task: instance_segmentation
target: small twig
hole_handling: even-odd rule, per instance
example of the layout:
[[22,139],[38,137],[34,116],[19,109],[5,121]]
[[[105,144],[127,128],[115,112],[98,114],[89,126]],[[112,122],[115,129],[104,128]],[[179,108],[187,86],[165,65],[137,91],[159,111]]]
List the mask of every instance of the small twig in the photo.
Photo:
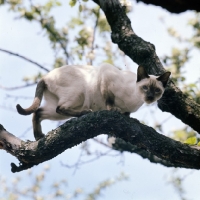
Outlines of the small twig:
[[25,99],[33,99],[33,97],[25,96],[18,96],[6,94],[6,97],[4,98],[9,98],[20,99],[18,98]]
[[[100,8],[99,6],[96,20],[94,27],[93,36],[92,42],[91,49],[90,53],[93,53],[94,49],[94,44],[96,31],[98,23],[100,12]],[[93,63],[92,59],[91,57],[89,64],[92,65]]]
[[162,124],[163,124],[169,120],[170,120],[171,117],[172,119],[173,115],[171,115],[169,116],[161,122],[159,123]]
[[[108,152],[109,153],[114,150],[112,149],[109,150],[104,153],[101,153],[94,158],[93,158],[89,160],[80,162],[80,158],[79,160],[78,162],[72,165],[70,165],[64,164],[61,160],[61,165],[68,168],[72,168],[76,167],[76,169],[80,166],[94,161],[99,159],[100,157],[104,156],[108,156]],[[109,155],[111,156],[115,156],[117,155]],[[79,158],[82,156],[81,154],[79,157]],[[119,154],[118,152],[117,156],[118,154]]]
[[94,141],[108,148],[113,149],[112,147],[105,143],[96,138],[93,138]]
[[49,72],[49,70],[36,62],[31,60],[32,59],[29,59],[23,56],[13,52],[6,50],[0,48],[0,51],[13,55],[21,58],[29,62],[31,62],[31,63],[36,65],[42,69],[48,72]]
[[[51,29],[47,24],[45,27],[48,32],[49,30],[49,34],[50,32],[51,34],[57,41],[60,45],[64,52],[64,53],[66,56],[67,57],[66,64],[68,64],[68,61],[70,57],[66,49],[66,47],[63,43],[61,39],[58,37],[57,36]],[[44,19],[41,15],[41,19],[39,21],[42,25],[42,22]]]
[[73,174],[74,176],[78,168],[81,163],[81,159],[83,155],[83,149],[80,154],[76,164],[75,163],[75,168]]
[[10,87],[9,89],[9,87],[5,87],[1,85],[0,86],[1,89],[8,90],[12,90],[21,89],[27,87],[32,86],[38,83],[35,83],[37,82],[33,83],[28,83],[25,85],[18,86],[14,87]]
[[25,130],[20,136],[17,136],[20,138],[25,137],[25,136],[28,132],[29,131],[32,129],[32,126],[31,126]]

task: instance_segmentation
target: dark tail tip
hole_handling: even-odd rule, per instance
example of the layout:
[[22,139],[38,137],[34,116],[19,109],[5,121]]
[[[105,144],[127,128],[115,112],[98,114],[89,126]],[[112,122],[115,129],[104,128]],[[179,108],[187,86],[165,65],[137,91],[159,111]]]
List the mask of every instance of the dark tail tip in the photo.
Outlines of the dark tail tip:
[[18,104],[17,103],[16,108],[19,114],[24,115],[29,115],[33,112],[28,112],[24,109]]

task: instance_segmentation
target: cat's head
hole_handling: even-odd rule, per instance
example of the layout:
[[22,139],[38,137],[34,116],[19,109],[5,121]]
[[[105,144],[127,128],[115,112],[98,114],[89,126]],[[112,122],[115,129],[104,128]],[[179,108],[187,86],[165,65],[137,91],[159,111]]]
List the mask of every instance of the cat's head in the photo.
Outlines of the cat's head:
[[148,75],[145,70],[144,67],[140,66],[139,65],[137,72],[137,81],[138,91],[141,95],[143,101],[148,104],[152,103],[158,100],[162,97],[163,94],[171,72],[166,72],[160,76]]

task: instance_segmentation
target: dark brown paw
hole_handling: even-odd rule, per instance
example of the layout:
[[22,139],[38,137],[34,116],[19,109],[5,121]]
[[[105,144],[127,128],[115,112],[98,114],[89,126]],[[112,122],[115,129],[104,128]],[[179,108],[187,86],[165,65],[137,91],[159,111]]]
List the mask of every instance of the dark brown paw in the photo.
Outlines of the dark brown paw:
[[121,113],[121,109],[117,107],[113,107],[109,110],[114,111],[116,111]]
[[88,110],[83,110],[80,115],[80,116],[83,115],[91,113],[93,111],[90,109]]

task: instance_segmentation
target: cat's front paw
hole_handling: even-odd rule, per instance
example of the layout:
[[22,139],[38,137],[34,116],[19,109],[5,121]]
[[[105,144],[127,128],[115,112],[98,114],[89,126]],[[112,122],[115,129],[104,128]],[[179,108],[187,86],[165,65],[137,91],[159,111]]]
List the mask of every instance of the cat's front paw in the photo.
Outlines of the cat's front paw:
[[122,113],[121,109],[117,107],[113,107],[109,110],[112,111],[114,111]]
[[94,112],[90,109],[86,110],[83,110],[81,113],[81,115],[90,114],[88,113]]

